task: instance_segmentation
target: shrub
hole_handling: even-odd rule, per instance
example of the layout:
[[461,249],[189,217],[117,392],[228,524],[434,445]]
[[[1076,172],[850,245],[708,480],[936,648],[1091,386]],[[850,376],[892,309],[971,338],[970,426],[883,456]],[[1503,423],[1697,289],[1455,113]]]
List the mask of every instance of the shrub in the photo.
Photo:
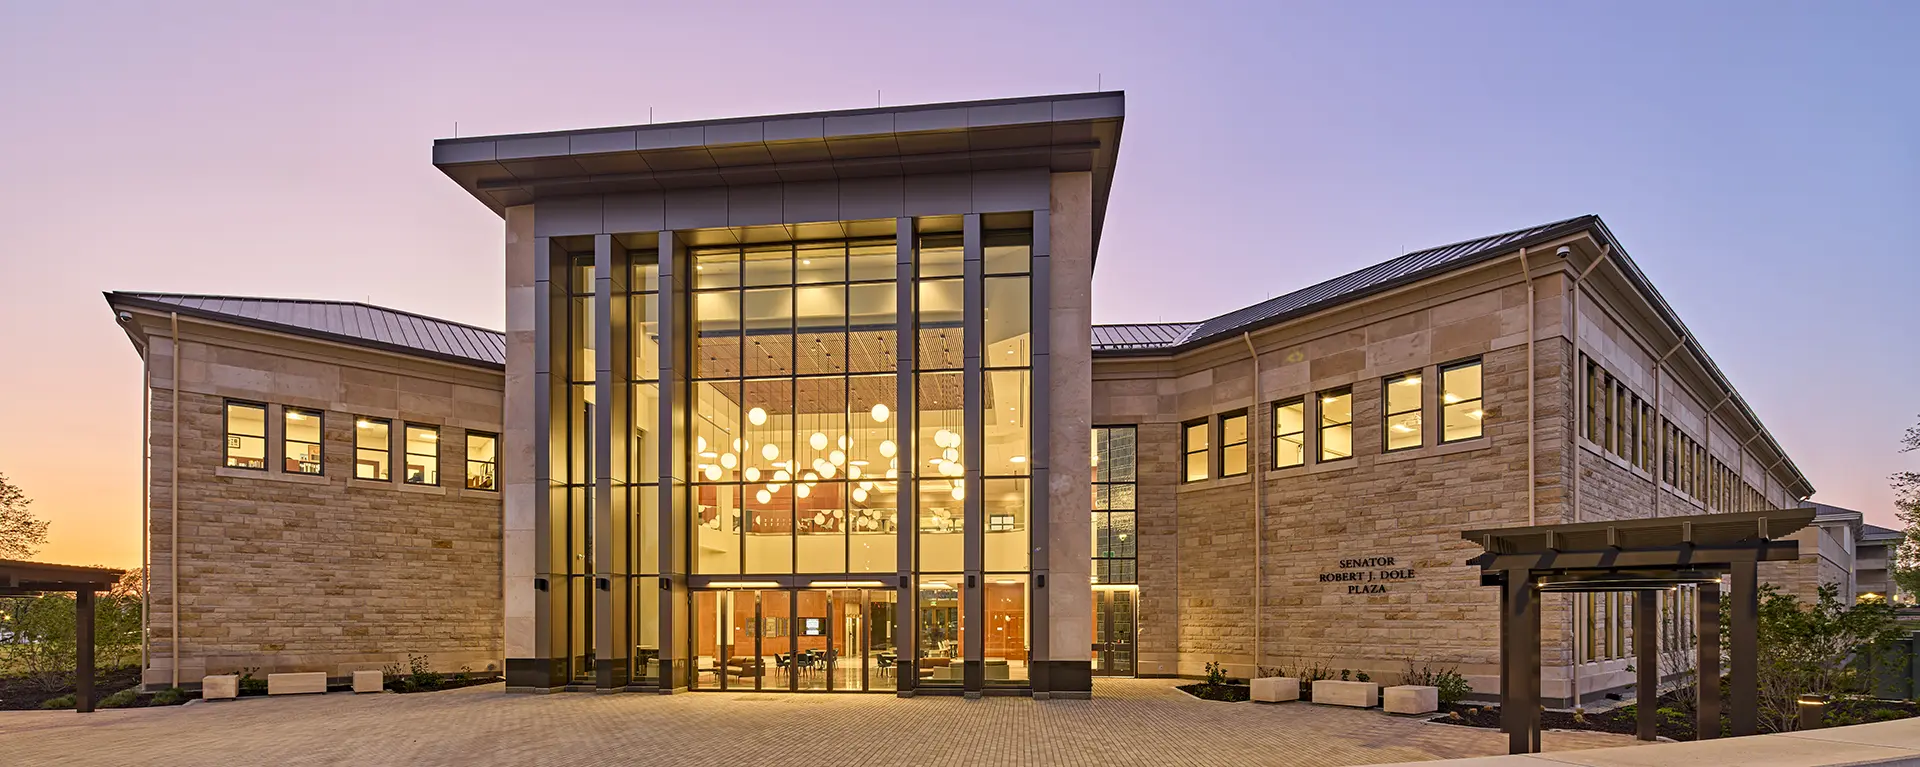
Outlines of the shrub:
[[189,699],[185,691],[177,687],[171,687],[158,691],[152,698],[152,704],[158,706],[164,706],[179,705]]
[[1369,674],[1363,670],[1356,672],[1355,678],[1358,682],[1370,682],[1371,678]]
[[1888,721],[1907,718],[1909,715],[1905,712],[1897,709],[1885,708],[1877,708],[1870,712],[1868,718],[1872,721]]
[[259,667],[248,667],[241,669],[237,685],[238,693],[244,695],[263,695],[268,693],[268,681],[255,675]]
[[1312,682],[1331,679],[1334,673],[1329,667],[1317,663],[1302,668],[1299,677],[1304,685]]
[[[1757,634],[1759,654],[1760,719],[1763,731],[1781,732],[1798,728],[1798,697],[1803,694],[1841,695],[1867,692],[1871,681],[1853,662],[1872,648],[1883,647],[1905,636],[1890,605],[1882,601],[1844,604],[1837,598],[1837,588],[1831,584],[1820,586],[1813,604],[1806,605],[1792,595],[1779,593],[1770,583],[1760,587]],[[1722,632],[1729,632],[1731,600],[1722,600]]]
[[108,696],[101,701],[100,708],[124,708],[133,706],[138,701],[138,687],[133,687],[118,691]]
[[1430,665],[1416,666],[1409,660],[1406,669],[1403,673],[1401,684],[1436,687],[1438,691],[1439,703],[1444,707],[1457,703],[1465,699],[1472,691],[1471,684],[1453,666],[1437,667]]
[[[440,689],[447,677],[432,670],[428,659],[423,655],[408,653],[408,667],[404,671],[396,664],[390,664],[383,668],[383,676],[388,680],[387,687],[398,692],[434,691]],[[466,673],[466,668],[462,667],[462,674]]]
[[1207,676],[1206,683],[1209,685],[1219,686],[1228,684],[1228,678],[1223,666],[1218,661],[1210,661],[1205,667]]
[[1340,669],[1339,676],[1340,681],[1351,681],[1351,669]]
[[69,694],[53,698],[43,702],[39,708],[43,709],[51,710],[64,709],[76,708],[76,699],[74,695]]

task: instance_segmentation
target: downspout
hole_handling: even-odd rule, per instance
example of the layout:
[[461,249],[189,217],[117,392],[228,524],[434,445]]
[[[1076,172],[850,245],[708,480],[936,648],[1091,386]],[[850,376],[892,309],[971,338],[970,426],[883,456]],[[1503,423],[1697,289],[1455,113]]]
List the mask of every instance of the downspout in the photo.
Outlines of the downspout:
[[[1600,256],[1573,280],[1573,307],[1571,325],[1576,381],[1580,381],[1585,369],[1578,365],[1580,351],[1580,337],[1579,333],[1582,285],[1587,277],[1598,267],[1610,258],[1612,248],[1606,243],[1600,243]],[[1578,430],[1576,426],[1576,436],[1570,441],[1572,462],[1571,522],[1580,522],[1580,483]],[[1572,708],[1581,709],[1580,668],[1577,645],[1568,656]],[[1578,645],[1578,622],[1577,599],[1569,599],[1569,627],[1577,628],[1569,638]],[[1584,403],[1589,386],[1577,385],[1576,405]],[[1563,246],[1555,254],[1563,258],[1570,256],[1571,248]],[[1585,418],[1586,408],[1576,407],[1575,419]]]
[[1523,247],[1519,254],[1524,279],[1526,283],[1527,329],[1527,364],[1526,368],[1527,384],[1526,388],[1527,402],[1527,500],[1528,522],[1529,527],[1536,525],[1536,493],[1537,489],[1536,460],[1536,412],[1535,389],[1536,349],[1536,322],[1535,287],[1528,259],[1528,249]]
[[178,312],[170,312],[172,342],[171,353],[172,375],[171,383],[172,399],[171,419],[170,482],[170,535],[169,554],[171,605],[170,611],[171,629],[170,647],[171,651],[171,686],[177,688],[180,683],[180,620],[178,544],[179,510],[180,380],[181,358]]
[[1656,470],[1652,472],[1652,516],[1657,519],[1660,515],[1662,474],[1665,465],[1664,458],[1667,445],[1667,430],[1665,426],[1663,394],[1664,390],[1664,368],[1668,359],[1687,345],[1689,338],[1683,335],[1673,348],[1656,360],[1654,385],[1655,422],[1654,427],[1658,436],[1655,444],[1656,454],[1654,458],[1657,465]]
[[[1254,650],[1254,666],[1252,678],[1261,676],[1261,662],[1263,658],[1262,634],[1264,583],[1264,519],[1263,464],[1257,449],[1250,449],[1248,457],[1253,503],[1253,520],[1255,556],[1253,632]],[[1249,350],[1252,375],[1248,423],[1248,445],[1257,446],[1260,442],[1252,432],[1256,425],[1262,391],[1258,364],[1258,354],[1250,338],[1250,332],[1243,331],[1243,339]]]
[[143,672],[149,667],[150,637],[149,626],[150,598],[148,584],[150,580],[150,558],[151,490],[150,486],[151,392],[152,377],[149,345],[131,330],[128,335],[136,346],[142,361],[142,437],[140,448],[142,476],[140,489],[142,506],[142,529],[141,608],[140,618],[141,636],[140,666]]

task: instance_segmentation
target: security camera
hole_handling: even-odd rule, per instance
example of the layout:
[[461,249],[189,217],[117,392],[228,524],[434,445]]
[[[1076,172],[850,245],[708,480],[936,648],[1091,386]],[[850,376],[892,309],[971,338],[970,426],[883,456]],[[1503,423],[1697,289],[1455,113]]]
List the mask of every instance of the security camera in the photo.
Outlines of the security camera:
[[117,314],[117,320],[121,323],[131,323],[134,319],[132,314],[127,311],[119,311]]

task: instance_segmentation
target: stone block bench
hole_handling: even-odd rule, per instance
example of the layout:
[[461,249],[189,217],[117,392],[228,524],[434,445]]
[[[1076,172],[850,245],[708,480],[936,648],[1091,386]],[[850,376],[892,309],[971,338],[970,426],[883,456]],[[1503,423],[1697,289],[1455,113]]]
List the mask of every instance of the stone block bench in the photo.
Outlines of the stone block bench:
[[1402,685],[1386,688],[1384,692],[1384,711],[1394,714],[1415,715],[1433,713],[1439,709],[1438,688],[1431,686]]
[[293,672],[289,673],[268,673],[268,695],[325,693],[327,689],[327,676],[325,672]]
[[238,675],[229,674],[227,675],[214,675],[204,676],[201,685],[201,696],[203,700],[235,699],[238,695]]
[[1378,705],[1379,686],[1372,682],[1361,682],[1330,680],[1319,680],[1312,683],[1313,702],[1317,704],[1335,705],[1368,708]]
[[1250,699],[1256,702],[1274,703],[1300,700],[1300,682],[1299,678],[1281,677],[1254,678],[1250,683]]
[[383,672],[376,670],[370,671],[353,671],[352,676],[353,693],[375,693],[382,692],[384,688]]

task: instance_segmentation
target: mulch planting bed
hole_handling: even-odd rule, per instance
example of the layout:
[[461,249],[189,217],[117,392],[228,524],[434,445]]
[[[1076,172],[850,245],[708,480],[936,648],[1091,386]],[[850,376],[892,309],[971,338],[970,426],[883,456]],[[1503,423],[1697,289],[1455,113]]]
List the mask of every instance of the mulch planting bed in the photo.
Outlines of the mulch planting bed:
[[[39,710],[43,703],[51,699],[74,694],[75,689],[71,682],[65,683],[50,691],[37,679],[23,675],[10,676],[0,676],[0,710]],[[136,686],[140,683],[140,670],[136,665],[116,668],[98,670],[95,677],[94,696],[96,708],[100,702],[113,693]],[[149,701],[135,704],[150,705]],[[151,698],[151,694],[140,697]]]
[[1250,699],[1250,689],[1247,685],[1230,683],[1217,685],[1204,683],[1177,686],[1176,689],[1198,698],[1214,701],[1229,702],[1242,702]]
[[[1825,726],[1839,726],[1920,716],[1920,702],[1847,697],[1830,705],[1825,718]],[[1637,732],[1636,707],[1629,705],[1602,712],[1589,713],[1579,717],[1570,712],[1544,711],[1541,715],[1542,730],[1582,730],[1632,735]],[[1660,713],[1656,718],[1656,735],[1678,741],[1695,740],[1694,723],[1690,715],[1680,713],[1691,710],[1680,705],[1680,700],[1690,700],[1693,694],[1691,688],[1662,695],[1659,700]],[[1500,709],[1493,705],[1455,704],[1446,708],[1444,714],[1429,721],[1437,723],[1494,729],[1500,728]],[[1722,699],[1722,712],[1728,711],[1729,700]],[[1724,715],[1722,721],[1723,735],[1728,727]]]

